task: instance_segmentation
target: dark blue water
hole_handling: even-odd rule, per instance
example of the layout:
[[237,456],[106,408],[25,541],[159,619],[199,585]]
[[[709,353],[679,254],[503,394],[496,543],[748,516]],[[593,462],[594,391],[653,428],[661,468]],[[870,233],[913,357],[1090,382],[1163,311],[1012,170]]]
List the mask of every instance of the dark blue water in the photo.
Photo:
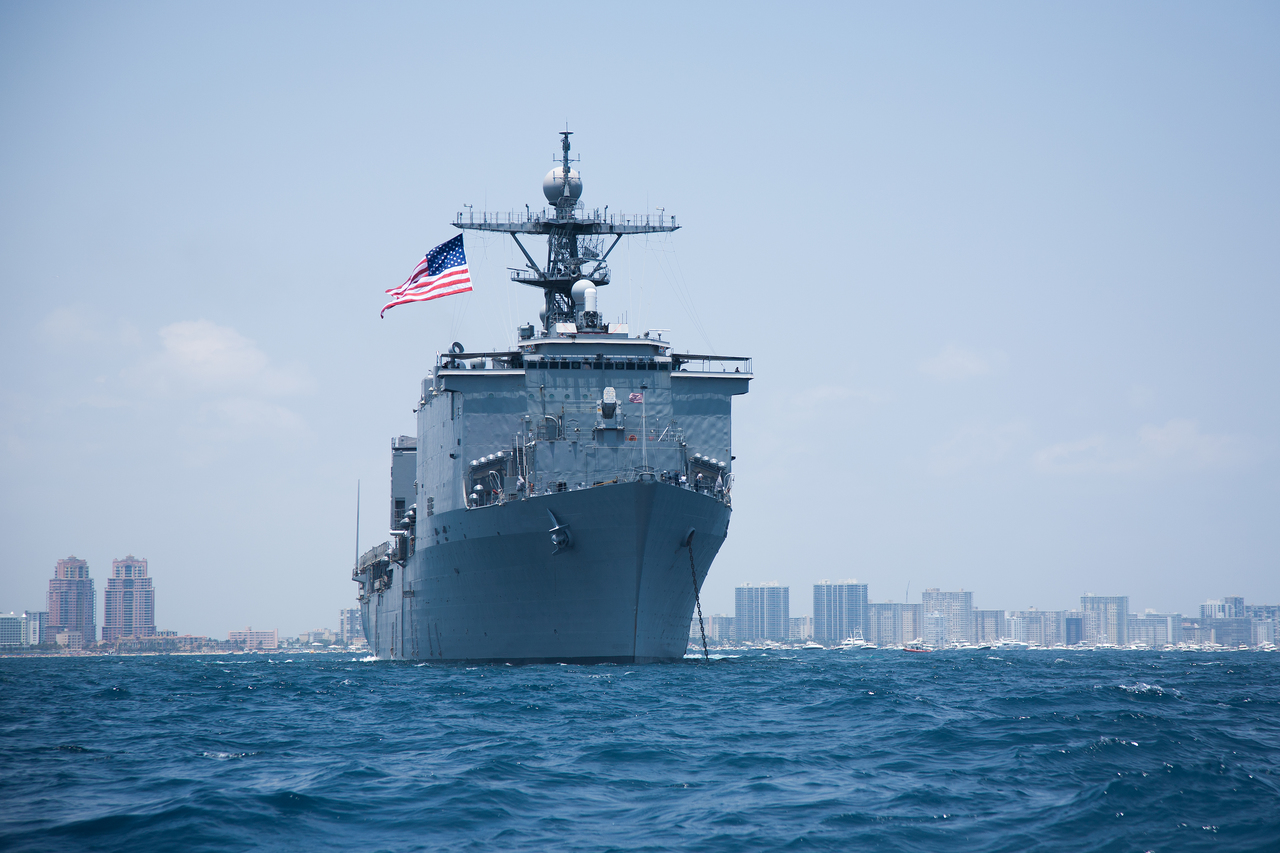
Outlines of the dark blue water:
[[369,662],[319,655],[26,659],[0,659],[0,850],[314,850],[1076,850],[1121,851],[1280,850],[1280,654],[1176,654],[1109,652],[905,653],[755,652],[710,663],[640,666],[465,666]]

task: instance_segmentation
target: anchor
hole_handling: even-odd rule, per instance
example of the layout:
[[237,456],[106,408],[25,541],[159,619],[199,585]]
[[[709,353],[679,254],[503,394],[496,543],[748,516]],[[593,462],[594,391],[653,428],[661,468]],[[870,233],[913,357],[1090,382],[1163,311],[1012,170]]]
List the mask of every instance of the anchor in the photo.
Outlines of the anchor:
[[549,532],[555,549],[552,553],[554,555],[573,547],[573,539],[569,526],[560,522],[551,510],[547,510],[553,525]]

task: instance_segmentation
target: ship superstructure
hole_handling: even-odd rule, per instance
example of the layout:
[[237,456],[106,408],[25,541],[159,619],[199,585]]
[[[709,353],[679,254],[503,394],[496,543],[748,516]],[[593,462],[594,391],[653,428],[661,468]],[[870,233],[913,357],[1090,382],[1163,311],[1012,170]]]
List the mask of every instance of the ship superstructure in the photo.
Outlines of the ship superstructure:
[[[459,214],[455,228],[510,233],[528,262],[511,279],[545,291],[540,323],[519,326],[515,345],[503,352],[472,352],[457,343],[440,355],[421,386],[416,437],[399,437],[392,444],[391,540],[363,554],[354,569],[366,638],[379,658],[531,662],[599,661],[639,662],[681,659],[685,651],[696,594],[728,532],[732,490],[731,399],[747,392],[753,369],[749,359],[677,352],[654,331],[633,336],[625,324],[605,322],[597,293],[609,283],[608,255],[625,235],[676,231],[674,218],[586,212],[581,203],[582,181],[570,160],[570,134],[565,131],[559,165],[543,181],[550,208],[518,214]],[[536,262],[521,237],[544,236],[548,244],[545,265]]]

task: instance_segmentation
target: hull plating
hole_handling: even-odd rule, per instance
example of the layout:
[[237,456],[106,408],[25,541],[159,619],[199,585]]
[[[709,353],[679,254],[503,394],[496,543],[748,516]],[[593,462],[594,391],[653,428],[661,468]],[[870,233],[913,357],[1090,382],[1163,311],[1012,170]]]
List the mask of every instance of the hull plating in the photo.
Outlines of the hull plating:
[[[731,509],[712,497],[662,482],[635,482],[546,495],[477,509],[452,511],[418,519],[417,550],[404,567],[396,566],[390,588],[362,603],[366,635],[379,658],[509,662],[649,662],[679,660],[685,652],[695,602],[694,580],[684,542],[690,528],[694,528],[693,553],[699,589],[726,535]],[[549,512],[572,532],[573,546],[555,554],[548,531],[553,524]]]

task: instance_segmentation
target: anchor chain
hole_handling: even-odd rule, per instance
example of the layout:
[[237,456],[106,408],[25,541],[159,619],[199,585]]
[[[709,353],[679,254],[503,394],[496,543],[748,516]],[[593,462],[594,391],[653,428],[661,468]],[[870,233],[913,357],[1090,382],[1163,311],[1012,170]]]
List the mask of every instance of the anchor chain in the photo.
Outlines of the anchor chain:
[[692,548],[691,537],[688,546],[689,557],[695,595],[695,602],[697,610],[699,625],[704,653],[704,660],[709,661],[709,655],[702,612],[700,604],[700,598],[696,576],[696,571]]

